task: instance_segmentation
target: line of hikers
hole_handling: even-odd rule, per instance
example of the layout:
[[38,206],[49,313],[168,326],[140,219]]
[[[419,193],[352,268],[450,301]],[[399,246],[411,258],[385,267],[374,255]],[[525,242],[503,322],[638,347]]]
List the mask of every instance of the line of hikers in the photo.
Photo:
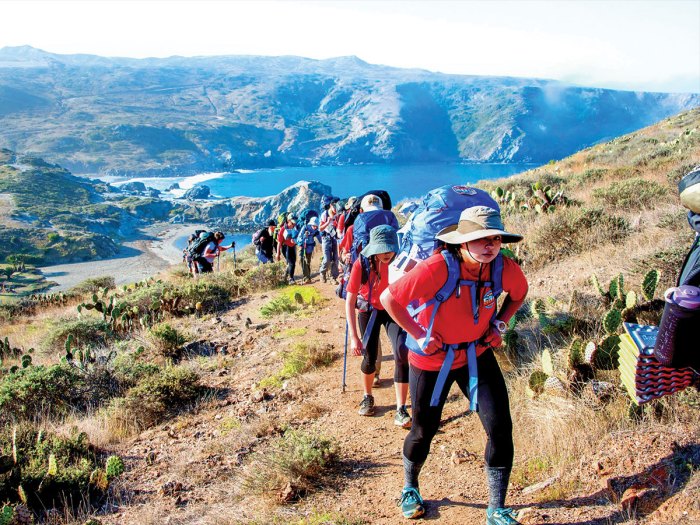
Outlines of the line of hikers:
[[[294,283],[297,252],[302,264],[303,283],[311,282],[311,255],[319,242],[323,253],[320,269],[321,281],[337,283],[336,294],[345,301],[346,337],[353,355],[362,357],[360,368],[363,397],[358,408],[360,416],[372,416],[377,411],[372,391],[378,369],[380,331],[383,326],[391,343],[395,363],[394,384],[396,402],[395,425],[409,430],[403,445],[404,485],[398,502],[403,516],[412,520],[425,514],[425,505],[419,491],[419,476],[440,423],[443,408],[452,384],[456,383],[468,400],[472,411],[477,413],[486,433],[485,470],[489,499],[486,515],[486,525],[518,525],[512,510],[504,506],[514,454],[511,420],[507,388],[492,349],[501,345],[501,336],[507,323],[523,303],[529,287],[519,264],[501,254],[501,244],[519,242],[523,237],[505,230],[498,205],[485,191],[465,186],[443,186],[428,193],[421,203],[401,207],[410,216],[401,230],[388,193],[376,189],[341,205],[337,198],[323,197],[321,215],[310,209],[298,215],[286,212],[253,235],[257,257],[262,264],[285,258],[288,283]],[[219,252],[235,246],[222,247],[223,234],[216,232],[200,255],[192,258],[205,271],[211,271],[213,259]],[[501,294],[506,294],[499,309],[497,302]],[[410,392],[412,417],[406,401]]]

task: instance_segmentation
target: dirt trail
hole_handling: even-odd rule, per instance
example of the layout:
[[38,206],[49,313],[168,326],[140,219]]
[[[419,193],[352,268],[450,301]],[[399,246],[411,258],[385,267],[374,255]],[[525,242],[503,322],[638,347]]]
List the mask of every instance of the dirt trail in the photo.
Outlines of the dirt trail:
[[[348,357],[347,390],[341,394],[342,358],[345,326],[341,302],[333,295],[334,285],[319,283],[316,276],[313,284],[327,300],[311,317],[286,316],[264,321],[259,314],[259,307],[277,294],[272,291],[241,300],[234,308],[219,317],[202,322],[200,337],[227,347],[227,355],[210,357],[203,382],[221,391],[218,400],[201,406],[198,410],[145,433],[130,442],[119,445],[116,451],[127,458],[128,471],[122,483],[123,504],[114,507],[115,512],[100,518],[112,525],[267,523],[298,523],[303,517],[323,513],[371,524],[406,524],[395,503],[402,486],[402,444],[407,431],[394,426],[393,359],[385,349],[381,386],[374,391],[378,408],[376,416],[367,418],[356,414],[362,395],[358,358]],[[427,503],[427,520],[448,524],[483,524],[487,495],[483,472],[484,433],[476,415],[467,413],[467,402],[455,387],[446,403],[441,427],[421,476],[421,491]],[[240,474],[250,454],[289,421],[297,427],[335,438],[341,446],[341,465],[330,483],[292,505],[278,507],[262,504],[260,498],[247,495],[240,485]],[[583,525],[605,525],[613,523],[641,523],[627,517],[599,489],[564,500],[537,505],[533,495],[523,495],[522,488],[512,484],[507,504],[524,511],[523,523]],[[304,375],[268,398],[256,393],[255,384],[280,368],[280,352],[299,342],[331,345],[339,357],[331,367]],[[257,421],[256,434],[237,430],[243,422]],[[285,330],[306,327],[306,335],[285,337]],[[699,523],[674,519],[665,523]],[[382,347],[391,348],[385,338]]]

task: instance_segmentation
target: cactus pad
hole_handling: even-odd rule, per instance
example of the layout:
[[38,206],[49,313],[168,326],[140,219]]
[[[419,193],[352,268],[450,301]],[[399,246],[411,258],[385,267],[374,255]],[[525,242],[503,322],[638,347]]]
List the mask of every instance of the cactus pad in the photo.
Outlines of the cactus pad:
[[636,305],[637,301],[637,296],[636,292],[632,291],[631,291],[626,294],[625,301],[625,308],[629,309],[633,309]]
[[583,341],[579,338],[575,338],[571,343],[568,349],[567,356],[567,366],[571,369],[580,364],[584,363],[584,346]]
[[547,376],[552,376],[554,373],[553,363],[552,356],[549,350],[545,348],[541,355],[541,361],[542,369]]
[[528,381],[528,385],[531,391],[535,394],[541,394],[544,390],[544,385],[548,377],[546,373],[540,370],[535,370],[530,376]]
[[120,457],[116,455],[112,455],[107,459],[105,468],[107,477],[110,480],[121,475],[125,471],[125,466],[123,461]]
[[595,353],[597,349],[597,347],[595,343],[591,341],[586,346],[584,350],[584,362],[589,363],[587,364],[592,364]]
[[544,300],[540,298],[533,300],[530,306],[531,310],[532,316],[535,317],[546,312],[546,304]]
[[598,346],[593,358],[592,364],[594,368],[602,370],[614,370],[618,365],[618,358],[620,337],[616,335],[610,335],[601,341]]
[[619,328],[622,322],[622,316],[621,311],[615,308],[613,308],[604,315],[602,322],[605,330],[607,334],[615,334]]
[[596,274],[592,274],[591,279],[591,281],[594,287],[600,294],[600,295],[604,297],[607,296],[607,292],[603,289],[598,278]]
[[653,269],[646,273],[643,279],[642,286],[642,295],[646,301],[651,301],[653,298],[658,284],[660,279],[660,273],[657,269]]

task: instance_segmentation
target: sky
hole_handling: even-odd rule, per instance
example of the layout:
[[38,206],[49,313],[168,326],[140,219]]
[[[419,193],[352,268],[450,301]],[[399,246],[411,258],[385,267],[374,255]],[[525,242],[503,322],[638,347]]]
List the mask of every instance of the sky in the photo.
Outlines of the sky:
[[547,78],[587,86],[649,91],[700,92],[700,0],[490,0],[355,1],[239,0],[0,0],[3,24],[0,33],[0,47],[26,45],[61,54],[76,53],[142,58],[147,57],[222,55],[295,55],[318,59],[354,55],[370,63],[458,74]]

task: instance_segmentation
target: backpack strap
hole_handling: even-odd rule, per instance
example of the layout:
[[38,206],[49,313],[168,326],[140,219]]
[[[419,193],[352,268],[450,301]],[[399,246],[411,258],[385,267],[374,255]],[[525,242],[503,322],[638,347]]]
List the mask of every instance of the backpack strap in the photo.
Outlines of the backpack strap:
[[369,266],[369,260],[361,256],[360,262],[362,271],[367,271],[368,279],[368,287],[369,291],[367,300],[368,306],[368,311],[371,313],[363,335],[362,340],[363,348],[366,348],[378,314],[377,309],[372,307],[371,301],[372,293],[371,272]]
[[[419,355],[425,356],[425,346],[428,342],[433,329],[434,321],[439,306],[454,293],[459,297],[463,285],[470,287],[474,320],[477,325],[479,318],[479,300],[476,281],[460,279],[460,266],[458,261],[445,249],[441,253],[447,265],[448,275],[447,279],[434,298],[417,307],[409,305],[407,309],[414,318],[419,313],[429,306],[434,305],[433,311],[427,328],[423,346],[419,345],[409,334],[406,339],[406,345],[409,350]],[[455,358],[455,351],[461,346],[456,344],[444,345],[442,350],[446,352],[445,359],[440,369],[436,383],[432,393],[430,406],[438,406],[446,380]],[[476,350],[476,341],[471,341],[466,348],[469,374],[469,395],[471,411],[478,411],[478,372]],[[499,253],[490,266],[492,280],[481,283],[484,287],[490,287],[496,300],[502,293],[503,256]],[[493,320],[497,314],[497,310],[494,305]]]

